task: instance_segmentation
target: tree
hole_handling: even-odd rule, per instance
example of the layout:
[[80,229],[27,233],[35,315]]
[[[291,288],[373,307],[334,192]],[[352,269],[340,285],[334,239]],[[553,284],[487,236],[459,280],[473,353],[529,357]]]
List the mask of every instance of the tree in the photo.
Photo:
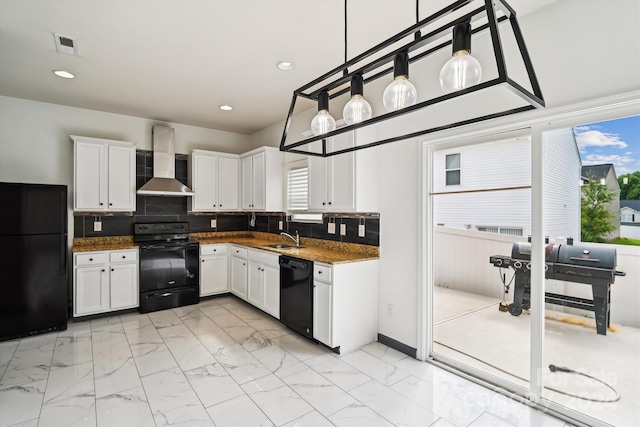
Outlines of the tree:
[[606,234],[616,229],[611,221],[612,215],[607,208],[607,204],[613,200],[615,193],[606,186],[602,184],[596,179],[591,179],[582,189],[581,214],[581,240],[587,242],[603,242]]
[[[619,176],[618,181],[620,188],[620,200],[640,200],[640,171],[637,171],[630,174]],[[625,185],[624,181],[625,177],[627,179],[627,183]]]

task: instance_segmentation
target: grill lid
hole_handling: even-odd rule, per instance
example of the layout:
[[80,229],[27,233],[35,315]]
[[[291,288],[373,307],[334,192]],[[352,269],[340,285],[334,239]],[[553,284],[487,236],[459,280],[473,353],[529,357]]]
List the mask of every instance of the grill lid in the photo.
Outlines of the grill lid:
[[[616,249],[612,248],[572,245],[559,245],[549,244],[545,246],[545,258],[546,262],[569,265],[610,270],[614,270],[616,266]],[[522,242],[517,242],[513,244],[511,257],[518,260],[529,261],[531,258],[531,244]]]

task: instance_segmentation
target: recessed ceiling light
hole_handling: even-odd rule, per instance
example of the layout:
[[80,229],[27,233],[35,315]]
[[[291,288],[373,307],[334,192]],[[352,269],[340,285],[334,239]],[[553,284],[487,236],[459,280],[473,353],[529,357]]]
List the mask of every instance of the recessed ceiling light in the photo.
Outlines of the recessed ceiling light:
[[63,70],[53,70],[54,74],[55,74],[60,77],[68,79],[72,79],[75,78],[75,75],[67,71]]
[[278,69],[285,71],[290,71],[294,69],[295,68],[295,64],[293,62],[285,61],[278,61],[276,65]]
[[220,109],[224,111],[230,111],[234,108],[232,106],[228,105],[220,105],[219,108]]

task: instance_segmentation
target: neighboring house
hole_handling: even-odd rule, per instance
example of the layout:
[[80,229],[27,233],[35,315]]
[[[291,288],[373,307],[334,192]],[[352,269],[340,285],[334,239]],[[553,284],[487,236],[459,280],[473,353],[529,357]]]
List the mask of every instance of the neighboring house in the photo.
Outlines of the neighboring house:
[[620,189],[619,185],[613,164],[599,164],[597,165],[590,165],[582,166],[581,179],[583,183],[585,183],[591,180],[597,180],[602,184],[607,186],[614,194],[613,200],[607,205],[607,209],[612,216],[612,224],[617,228],[605,236],[605,240],[610,240],[620,237]]
[[[527,137],[519,137],[459,148],[433,152],[432,176],[433,214],[435,225],[517,236],[531,236],[531,140]],[[545,160],[544,185],[545,213],[544,224],[545,234],[552,239],[572,237],[580,240],[580,205],[581,195],[580,186],[581,160],[572,129],[562,129],[545,133]]]
[[640,200],[620,200],[620,237],[631,238],[640,240]]
[[640,200],[620,200],[620,219],[621,223],[640,223]]

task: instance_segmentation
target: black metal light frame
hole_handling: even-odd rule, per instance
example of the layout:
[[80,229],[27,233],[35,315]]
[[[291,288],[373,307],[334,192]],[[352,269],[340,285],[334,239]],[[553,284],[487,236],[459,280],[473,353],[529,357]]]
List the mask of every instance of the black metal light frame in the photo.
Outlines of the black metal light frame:
[[[459,0],[424,19],[294,91],[280,146],[281,151],[321,157],[327,157],[381,145],[522,112],[545,107],[543,96],[517,20],[516,13],[504,0],[483,0],[485,4],[423,35],[419,31],[428,25],[433,24],[447,15],[471,3],[473,0]],[[471,87],[430,99],[405,108],[375,116],[368,120],[339,128],[325,134],[308,138],[294,143],[286,144],[287,135],[298,97],[316,101],[320,92],[328,92],[330,100],[350,91],[349,87],[339,88],[352,80],[353,75],[370,73],[388,63],[392,65],[364,79],[365,84],[378,79],[393,72],[393,63],[396,55],[404,51],[410,53],[449,34],[451,29],[458,24],[468,21],[473,22],[486,17],[488,22],[472,29],[471,33],[475,34],[489,30],[498,73],[496,78]],[[344,149],[328,152],[325,139],[394,118],[445,101],[500,85],[507,88],[530,105],[430,128]],[[506,63],[498,26],[506,20],[510,24],[533,92],[526,89],[508,76]],[[348,68],[412,35],[414,39],[400,47],[352,70]],[[453,44],[450,36],[448,41],[443,42],[410,58],[408,62],[412,63]],[[318,141],[322,141],[322,153],[305,151],[299,148]],[[504,16],[497,17],[496,9],[500,10]],[[324,82],[328,82],[318,88],[310,90]]]

